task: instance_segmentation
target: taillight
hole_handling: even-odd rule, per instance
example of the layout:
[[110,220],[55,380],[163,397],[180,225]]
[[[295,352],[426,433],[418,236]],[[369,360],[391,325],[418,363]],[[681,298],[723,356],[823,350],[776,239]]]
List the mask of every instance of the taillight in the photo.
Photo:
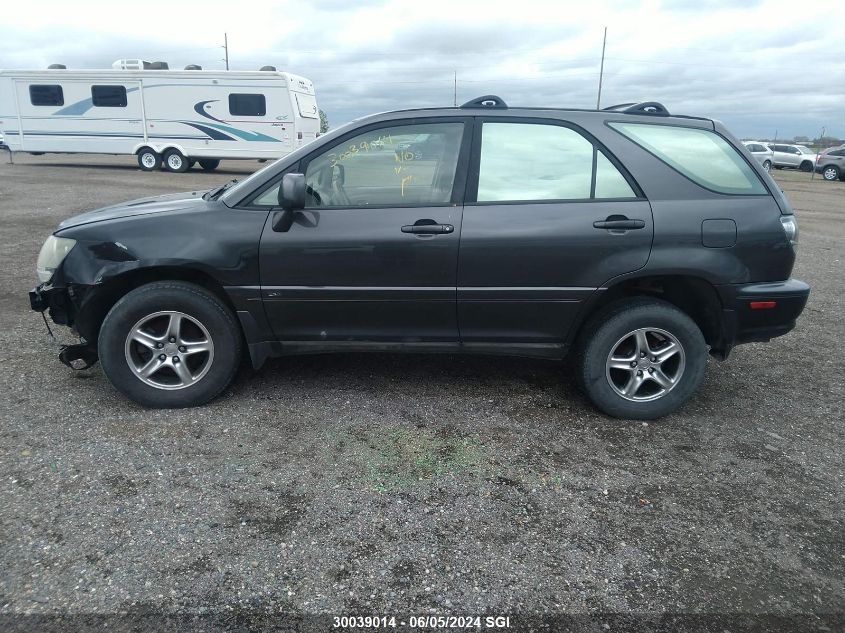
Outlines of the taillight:
[[797,222],[794,215],[783,215],[779,218],[788,241],[794,246],[797,245],[799,233]]

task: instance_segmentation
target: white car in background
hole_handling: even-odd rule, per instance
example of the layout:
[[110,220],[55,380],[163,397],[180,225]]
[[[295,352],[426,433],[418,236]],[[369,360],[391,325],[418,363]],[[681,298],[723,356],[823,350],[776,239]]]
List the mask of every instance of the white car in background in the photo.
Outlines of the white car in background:
[[790,168],[799,169],[805,172],[812,172],[816,161],[816,152],[804,146],[791,144],[767,144],[774,151],[773,162],[773,166],[778,169],[783,168]]
[[743,143],[749,151],[762,165],[766,171],[769,171],[773,165],[774,157],[774,152],[769,146],[762,142],[758,141],[743,141]]

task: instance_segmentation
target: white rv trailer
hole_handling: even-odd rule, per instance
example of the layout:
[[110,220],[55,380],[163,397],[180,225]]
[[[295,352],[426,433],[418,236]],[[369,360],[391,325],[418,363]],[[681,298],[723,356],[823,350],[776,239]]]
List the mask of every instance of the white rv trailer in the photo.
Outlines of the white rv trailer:
[[185,171],[196,161],[205,169],[215,169],[220,159],[274,159],[285,155],[318,136],[320,119],[312,82],[298,75],[273,71],[152,70],[156,66],[139,60],[118,60],[110,70],[51,69],[34,71],[0,70],[0,135],[11,152],[125,154],[137,155],[140,168],[150,171],[163,167],[171,171]]

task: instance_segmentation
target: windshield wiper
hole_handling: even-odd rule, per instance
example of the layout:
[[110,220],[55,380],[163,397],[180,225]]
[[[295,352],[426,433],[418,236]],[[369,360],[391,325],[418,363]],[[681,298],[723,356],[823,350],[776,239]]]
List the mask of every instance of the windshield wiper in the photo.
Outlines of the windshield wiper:
[[214,200],[218,197],[229,188],[233,185],[239,181],[236,179],[232,179],[226,183],[210,191],[203,195],[203,199],[208,200]]

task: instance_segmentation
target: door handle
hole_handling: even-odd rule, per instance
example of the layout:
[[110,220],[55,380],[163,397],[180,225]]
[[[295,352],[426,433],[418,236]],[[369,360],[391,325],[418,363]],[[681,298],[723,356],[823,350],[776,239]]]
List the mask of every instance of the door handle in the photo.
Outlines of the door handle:
[[593,227],[598,229],[619,230],[628,230],[641,229],[645,227],[645,221],[638,219],[629,219],[623,216],[609,216],[606,220],[593,222]]
[[450,224],[440,224],[430,223],[422,224],[419,222],[412,225],[405,225],[400,228],[403,233],[420,234],[449,234],[454,232],[454,226]]

